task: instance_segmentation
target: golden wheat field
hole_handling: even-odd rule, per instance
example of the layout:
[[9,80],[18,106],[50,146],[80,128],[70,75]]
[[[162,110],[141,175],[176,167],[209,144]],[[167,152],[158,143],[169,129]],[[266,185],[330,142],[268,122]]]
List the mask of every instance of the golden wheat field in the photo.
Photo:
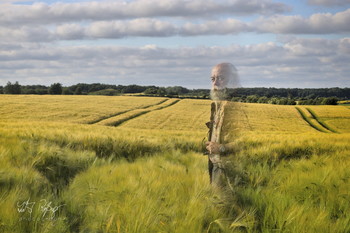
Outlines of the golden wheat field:
[[225,130],[232,131],[228,140],[235,145],[236,151],[225,158],[225,168],[228,186],[219,192],[211,187],[207,170],[207,157],[203,155],[203,143],[208,133],[205,124],[210,118],[210,101],[151,97],[125,96],[106,97],[100,96],[47,96],[25,95],[0,95],[0,232],[175,232],[350,232],[350,139],[350,109],[346,106],[282,106],[262,104],[229,103],[227,118],[233,123]]

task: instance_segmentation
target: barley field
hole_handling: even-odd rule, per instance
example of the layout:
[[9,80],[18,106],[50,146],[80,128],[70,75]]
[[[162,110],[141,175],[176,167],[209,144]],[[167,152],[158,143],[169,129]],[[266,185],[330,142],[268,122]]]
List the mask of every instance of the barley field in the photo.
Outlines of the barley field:
[[186,232],[350,232],[350,121],[350,110],[348,106],[283,106],[259,104],[230,103],[227,116],[231,123],[226,130],[229,131],[227,140],[235,145],[235,151],[225,158],[225,168],[227,176],[227,186],[221,190],[214,190],[209,183],[207,168],[207,157],[203,155],[203,144],[208,133],[205,124],[210,118],[210,101],[151,97],[122,96],[114,97],[92,96],[62,96],[0,95],[0,232]]

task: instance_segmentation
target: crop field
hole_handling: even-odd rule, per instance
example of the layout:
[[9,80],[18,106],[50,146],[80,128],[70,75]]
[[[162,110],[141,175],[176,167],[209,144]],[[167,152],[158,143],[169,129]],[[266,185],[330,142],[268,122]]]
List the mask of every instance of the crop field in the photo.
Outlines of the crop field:
[[227,178],[227,187],[215,191],[208,182],[207,157],[203,155],[203,144],[207,135],[206,123],[210,116],[210,101],[151,97],[123,96],[108,97],[100,96],[60,96],[0,95],[0,232],[184,232],[345,232],[350,232],[350,106],[283,106],[264,104],[228,103],[226,118],[232,122],[227,129],[230,143],[235,144],[235,151],[224,158]]

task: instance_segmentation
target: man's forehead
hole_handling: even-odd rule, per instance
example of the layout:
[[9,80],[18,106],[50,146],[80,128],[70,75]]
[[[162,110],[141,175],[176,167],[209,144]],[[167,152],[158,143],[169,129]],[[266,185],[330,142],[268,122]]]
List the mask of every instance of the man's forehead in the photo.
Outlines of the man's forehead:
[[232,74],[232,69],[231,69],[227,67],[214,67],[212,70],[212,75],[228,75]]

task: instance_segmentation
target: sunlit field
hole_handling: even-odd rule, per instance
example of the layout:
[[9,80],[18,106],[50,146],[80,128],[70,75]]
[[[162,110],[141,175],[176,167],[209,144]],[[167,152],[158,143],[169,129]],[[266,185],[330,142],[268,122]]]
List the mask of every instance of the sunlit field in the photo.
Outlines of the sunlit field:
[[132,102],[129,97],[124,97],[122,96],[117,98],[106,96],[52,96],[48,95],[44,96],[32,95],[20,95],[16,96],[2,95],[0,108],[1,112],[7,114],[2,114],[1,119],[3,121],[21,120],[22,121],[32,120],[60,122],[89,123],[94,123],[131,110],[144,108],[156,105],[164,102],[167,98],[152,98],[142,97],[134,98]]
[[236,151],[224,159],[227,176],[227,186],[221,190],[215,190],[210,186],[207,168],[207,157],[203,155],[203,145],[207,132],[205,124],[210,118],[210,100],[198,100],[127,96],[110,97],[92,96],[62,96],[0,95],[0,232],[296,232],[350,232],[350,112],[349,106],[283,106],[260,104],[229,103],[227,116],[232,122],[226,130],[233,132],[229,139],[236,147]]

